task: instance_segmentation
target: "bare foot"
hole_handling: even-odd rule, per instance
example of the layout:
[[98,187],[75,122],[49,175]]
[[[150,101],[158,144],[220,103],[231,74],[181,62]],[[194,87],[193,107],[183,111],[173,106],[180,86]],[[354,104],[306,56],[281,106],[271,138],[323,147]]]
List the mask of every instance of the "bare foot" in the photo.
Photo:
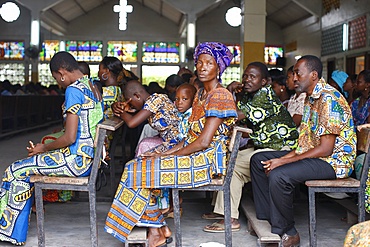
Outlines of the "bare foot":
[[160,209],[162,215],[163,215],[167,214],[170,210],[170,207],[164,209]]
[[170,229],[166,224],[165,226],[161,227],[162,232],[165,238],[169,238],[172,234],[171,230]]
[[149,247],[155,247],[160,246],[166,243],[166,239],[161,229],[159,228],[149,228],[148,239]]

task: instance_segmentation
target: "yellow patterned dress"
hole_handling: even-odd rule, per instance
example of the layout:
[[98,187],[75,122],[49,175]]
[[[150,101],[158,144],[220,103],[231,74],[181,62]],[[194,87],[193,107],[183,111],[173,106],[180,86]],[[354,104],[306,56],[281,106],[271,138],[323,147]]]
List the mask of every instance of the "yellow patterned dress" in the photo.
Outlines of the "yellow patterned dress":
[[[190,124],[190,128],[185,140],[185,145],[188,145],[197,139],[200,135],[205,126],[208,117],[217,117],[224,120],[215,133],[213,139],[208,148],[185,156],[178,156],[172,155],[155,158],[151,158],[139,157],[128,162],[126,165],[116,192],[115,197],[107,218],[105,227],[105,231],[123,242],[125,242],[127,236],[135,225],[145,225],[153,227],[160,227],[165,224],[163,216],[160,213],[157,205],[150,205],[151,188],[189,188],[202,186],[210,183],[213,174],[219,174],[225,172],[226,165],[227,147],[232,126],[234,125],[237,117],[235,103],[231,94],[225,88],[218,88],[209,92],[205,100],[200,102],[199,97],[202,93],[202,89],[197,93],[192,106],[193,112],[189,120]],[[171,145],[166,146],[162,145],[156,149],[165,150],[171,148]]]
[[121,91],[121,88],[118,86],[109,86],[101,88],[103,89],[103,94],[102,94],[104,105],[104,118],[107,119],[113,116],[114,115],[112,110],[111,107],[112,104],[118,101],[122,101],[123,99]]

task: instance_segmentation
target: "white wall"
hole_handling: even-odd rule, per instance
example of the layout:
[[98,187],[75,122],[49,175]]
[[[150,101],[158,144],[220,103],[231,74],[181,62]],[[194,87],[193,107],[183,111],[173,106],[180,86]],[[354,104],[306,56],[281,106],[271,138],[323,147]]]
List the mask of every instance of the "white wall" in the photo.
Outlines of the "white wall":
[[[370,0],[356,0],[358,1],[350,0],[341,0],[341,7],[338,9],[333,9],[328,13],[322,17],[322,28],[323,30],[331,28],[336,26],[341,25],[364,15],[366,14],[369,19],[370,7]],[[329,55],[322,57],[324,65],[325,76],[327,76],[326,71],[327,61],[335,59],[335,69],[346,71],[346,57],[364,53],[370,50],[369,41],[370,36],[368,35],[367,46],[361,49],[351,50]],[[369,24],[370,19],[366,20]],[[368,30],[369,33],[369,27]]]
[[286,58],[286,69],[292,65],[296,62],[295,56],[304,55],[309,55],[307,54],[314,55],[320,57],[321,51],[321,35],[319,19],[315,17],[311,17],[294,25],[288,27],[283,30],[284,41],[285,45],[295,41],[297,42],[297,50],[285,54]]

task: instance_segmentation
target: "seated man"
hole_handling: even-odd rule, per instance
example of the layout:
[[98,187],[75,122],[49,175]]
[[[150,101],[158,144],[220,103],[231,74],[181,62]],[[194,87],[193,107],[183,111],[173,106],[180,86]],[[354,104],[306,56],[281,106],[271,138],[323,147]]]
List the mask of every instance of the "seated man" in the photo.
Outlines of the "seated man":
[[[268,71],[266,65],[259,62],[253,62],[248,65],[243,74],[242,80],[243,84],[237,83],[227,86],[230,91],[240,91],[240,85],[244,87],[245,94],[238,103],[238,118],[244,122],[254,132],[248,137],[253,141],[254,147],[239,151],[230,186],[231,192],[231,207],[232,227],[233,231],[239,230],[240,226],[238,219],[239,213],[238,209],[242,194],[242,189],[245,183],[250,182],[250,158],[254,153],[262,151],[283,150],[289,150],[295,148],[298,135],[293,119],[275,94],[271,86],[267,84]],[[213,219],[223,217],[224,211],[223,192],[219,192],[217,195],[214,213],[204,214],[202,218]],[[211,232],[224,232],[224,220],[205,226],[204,231]]]
[[307,93],[297,149],[291,152],[285,151],[264,152],[256,154],[251,158],[251,173],[253,194],[257,219],[268,220],[271,225],[271,232],[280,235],[282,239],[282,246],[300,246],[300,237],[294,226],[293,199],[295,186],[308,180],[346,178],[352,171],[356,153],[356,136],[351,111],[346,100],[338,91],[321,80],[322,62],[315,56],[308,55],[300,58],[294,66],[294,83],[297,91]]

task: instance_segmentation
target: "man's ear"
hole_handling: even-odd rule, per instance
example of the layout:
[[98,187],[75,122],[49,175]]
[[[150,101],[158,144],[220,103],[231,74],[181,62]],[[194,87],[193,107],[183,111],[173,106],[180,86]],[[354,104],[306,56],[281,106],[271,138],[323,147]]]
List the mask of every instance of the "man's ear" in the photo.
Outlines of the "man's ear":
[[265,78],[264,77],[261,81],[262,83],[263,88],[267,83],[267,79]]
[[314,70],[311,72],[313,81],[321,79],[317,77],[319,76],[318,75],[317,71]]

